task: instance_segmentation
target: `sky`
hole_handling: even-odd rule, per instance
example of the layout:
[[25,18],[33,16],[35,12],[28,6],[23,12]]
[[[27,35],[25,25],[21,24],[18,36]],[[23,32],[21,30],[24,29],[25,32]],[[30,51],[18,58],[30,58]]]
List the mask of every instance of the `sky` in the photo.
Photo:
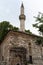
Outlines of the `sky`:
[[20,13],[20,9],[22,2],[23,2],[25,10],[26,21],[25,22],[25,29],[27,29],[28,31],[28,29],[34,34],[38,35],[38,32],[36,28],[33,28],[32,24],[36,23],[35,22],[35,18],[32,16],[37,16],[38,14],[38,12],[42,12],[43,14],[43,0],[0,0],[0,22],[5,21],[9,21],[12,25],[20,28],[20,22],[19,17]]

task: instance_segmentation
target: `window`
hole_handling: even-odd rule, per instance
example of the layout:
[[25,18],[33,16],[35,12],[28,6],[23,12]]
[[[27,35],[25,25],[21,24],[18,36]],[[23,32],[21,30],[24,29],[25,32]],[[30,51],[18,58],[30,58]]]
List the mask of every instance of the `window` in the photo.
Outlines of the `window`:
[[32,60],[32,56],[29,56],[29,63],[33,64],[31,63],[33,63]]
[[18,62],[16,65],[20,65]]
[[28,45],[29,45],[29,63],[32,64],[33,63],[32,60],[32,49],[30,41]]

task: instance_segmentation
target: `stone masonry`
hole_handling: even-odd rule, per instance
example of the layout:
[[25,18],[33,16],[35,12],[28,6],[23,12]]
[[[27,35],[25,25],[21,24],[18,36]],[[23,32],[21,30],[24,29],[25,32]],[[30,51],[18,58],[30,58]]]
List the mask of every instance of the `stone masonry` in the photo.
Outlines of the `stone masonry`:
[[[2,55],[0,56],[0,61],[2,61],[2,57],[4,61],[6,61],[7,62],[7,65],[9,65],[10,64],[10,65],[17,65],[17,63],[20,63],[18,65],[21,65],[22,64],[22,65],[28,64],[28,65],[43,65],[43,47],[42,47],[42,55],[41,54],[40,46],[36,45],[35,41],[37,37],[40,37],[35,35],[27,34],[23,32],[19,32],[20,31],[16,32],[16,31],[10,31],[8,33],[3,41],[0,46],[0,54]],[[19,60],[18,61],[14,60],[18,58]],[[24,49],[27,49],[25,51],[23,51]],[[12,52],[10,53],[10,50],[12,50]],[[13,62],[13,64],[11,64],[11,61]],[[15,61],[17,62],[14,64]],[[17,49],[15,50],[15,48]],[[22,60],[20,61],[20,59]],[[13,51],[12,48],[13,48]],[[16,58],[14,59],[14,58]],[[32,60],[30,61],[30,60]],[[18,49],[18,50],[17,50]],[[22,50],[23,49],[23,50]],[[24,52],[24,53],[23,52]],[[11,55],[10,55],[11,54]],[[24,56],[23,55],[24,55]],[[24,56],[25,56],[25,57]],[[24,58],[23,57],[24,57]],[[31,59],[30,59],[31,58]]]

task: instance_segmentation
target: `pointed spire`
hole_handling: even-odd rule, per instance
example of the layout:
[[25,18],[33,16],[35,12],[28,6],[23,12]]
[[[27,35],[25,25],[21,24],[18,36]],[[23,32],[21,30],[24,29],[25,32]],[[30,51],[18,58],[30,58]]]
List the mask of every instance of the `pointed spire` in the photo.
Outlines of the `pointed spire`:
[[23,1],[21,7],[23,7],[24,9],[23,3]]

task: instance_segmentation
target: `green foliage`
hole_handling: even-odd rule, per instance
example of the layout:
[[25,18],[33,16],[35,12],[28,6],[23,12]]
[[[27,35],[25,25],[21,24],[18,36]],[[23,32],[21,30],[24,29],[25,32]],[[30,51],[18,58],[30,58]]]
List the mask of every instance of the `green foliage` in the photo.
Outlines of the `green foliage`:
[[39,31],[43,32],[43,25],[42,23],[39,27]]
[[35,43],[38,45],[43,45],[43,38],[37,38]]
[[25,30],[26,33],[31,34],[33,33],[29,30]]
[[4,36],[5,36],[8,30],[9,22],[4,21],[0,23],[0,41],[2,41]]
[[[19,28],[17,27],[15,27],[12,25],[7,21],[4,21],[0,22],[0,42],[2,42],[5,36],[8,32],[9,30],[18,31],[19,31]],[[25,30],[26,33],[33,34],[29,31],[31,30]]]
[[36,45],[39,45],[41,53],[41,58],[42,56],[42,50],[43,42],[43,38],[39,37],[41,38],[37,38],[36,41]]
[[33,17],[36,19],[36,23],[32,25],[34,26],[33,27],[39,28],[38,29],[38,30],[43,36],[43,13],[40,13],[40,11],[37,17]]
[[4,38],[4,37],[7,33],[9,30],[19,31],[18,30],[20,29],[16,27],[14,27],[7,21],[3,21],[1,22],[0,23],[0,43]]
[[19,28],[18,27],[14,27],[13,30],[15,31],[19,31]]

